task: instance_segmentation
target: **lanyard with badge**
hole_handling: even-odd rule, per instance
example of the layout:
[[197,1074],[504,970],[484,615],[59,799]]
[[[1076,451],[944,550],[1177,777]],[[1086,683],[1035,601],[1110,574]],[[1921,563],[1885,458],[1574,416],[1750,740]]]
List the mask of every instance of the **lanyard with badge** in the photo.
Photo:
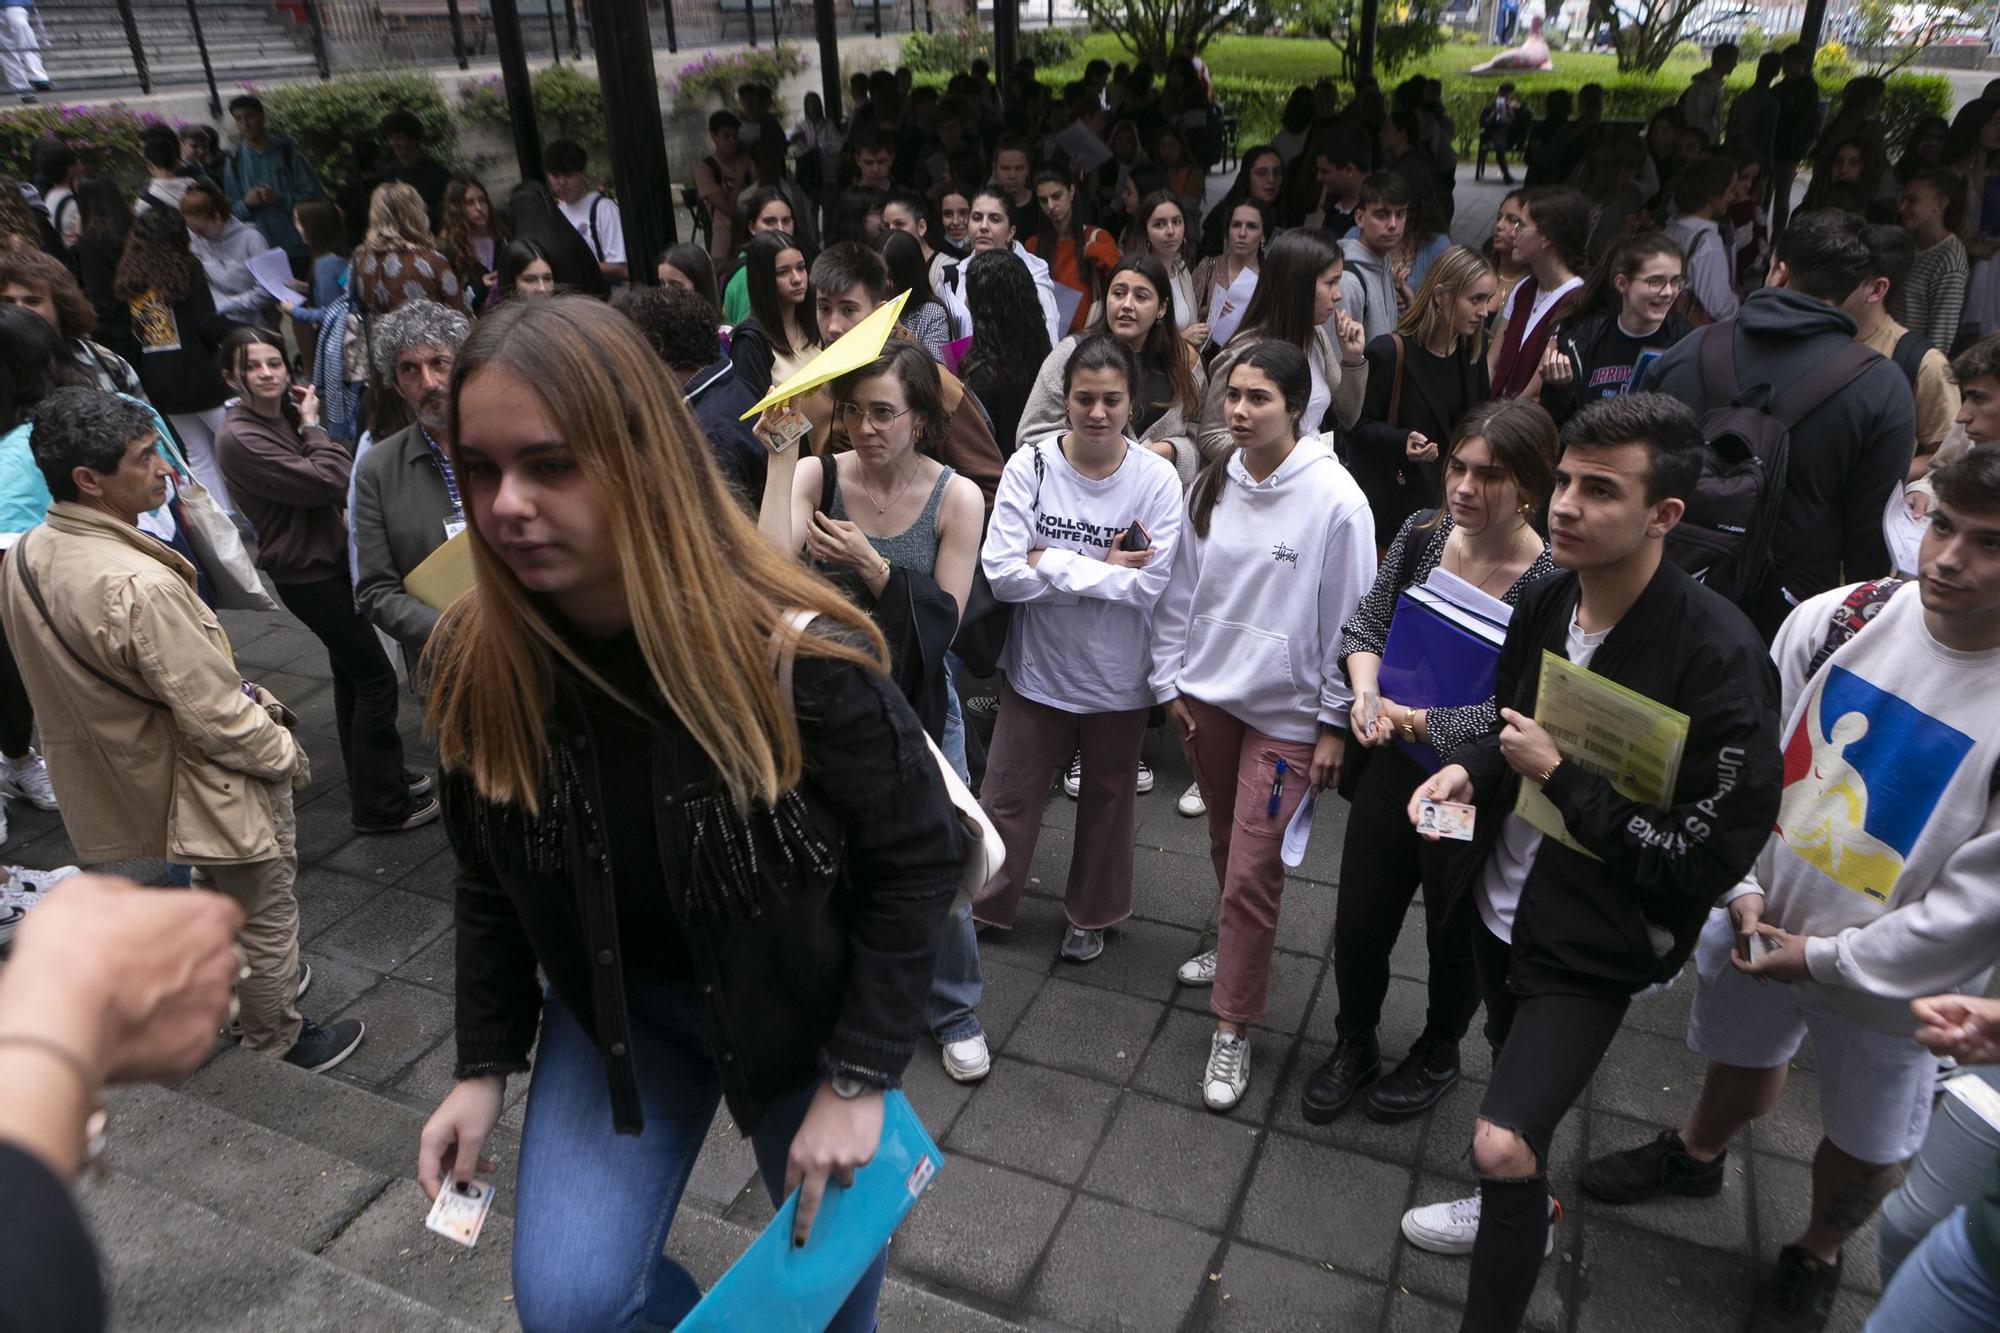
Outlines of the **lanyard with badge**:
[[444,539],[448,542],[464,531],[467,525],[460,495],[452,467],[444,452],[420,423],[418,427],[422,439],[429,450],[444,482],[451,505],[450,515],[443,521]]

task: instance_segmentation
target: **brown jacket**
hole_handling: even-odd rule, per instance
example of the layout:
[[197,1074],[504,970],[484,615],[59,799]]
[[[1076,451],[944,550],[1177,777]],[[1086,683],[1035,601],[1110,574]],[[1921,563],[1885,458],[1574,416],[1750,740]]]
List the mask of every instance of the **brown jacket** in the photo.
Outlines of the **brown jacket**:
[[230,408],[214,442],[216,458],[231,496],[255,529],[259,538],[258,563],[277,585],[296,585],[330,580],[348,573],[347,530],[343,515],[353,463],[349,450],[316,425],[295,432],[288,421],[265,418],[240,403]]
[[[89,862],[163,856],[190,865],[267,860],[277,852],[271,792],[305,764],[305,753],[259,701],[246,694],[223,628],[196,594],[194,567],[165,544],[104,512],[72,502],[55,502],[44,524],[24,535],[0,565],[0,619],[35,710],[48,768],[78,860]],[[30,572],[55,624],[53,630],[27,592],[22,571]],[[88,663],[88,670],[62,646],[65,642]]]

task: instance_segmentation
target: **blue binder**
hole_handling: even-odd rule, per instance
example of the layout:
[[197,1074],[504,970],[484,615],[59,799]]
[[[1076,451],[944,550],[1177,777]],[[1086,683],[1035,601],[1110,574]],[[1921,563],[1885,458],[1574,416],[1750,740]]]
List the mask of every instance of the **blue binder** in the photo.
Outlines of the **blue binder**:
[[[1421,585],[1414,585],[1399,595],[1379,673],[1380,694],[1412,709],[1471,704],[1487,699],[1494,693],[1497,662],[1506,627],[1449,601]],[[1430,744],[1397,740],[1396,744],[1427,772],[1436,772],[1442,764]]]
[[759,1333],[822,1333],[944,1162],[903,1093],[893,1090],[885,1095],[882,1135],[873,1159],[856,1173],[852,1187],[828,1186],[806,1247],[795,1250],[790,1241],[799,1192],[789,1195],[766,1228],[679,1325],[679,1333],[719,1333],[723,1330],[755,1330]]

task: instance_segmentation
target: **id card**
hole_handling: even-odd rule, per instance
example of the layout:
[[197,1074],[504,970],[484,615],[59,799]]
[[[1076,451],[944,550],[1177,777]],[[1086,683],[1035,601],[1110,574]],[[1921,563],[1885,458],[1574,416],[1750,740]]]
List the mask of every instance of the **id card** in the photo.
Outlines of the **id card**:
[[1447,839],[1469,841],[1473,839],[1476,813],[1475,806],[1462,803],[1424,799],[1419,801],[1419,814],[1416,831]]
[[425,1223],[428,1229],[454,1242],[470,1248],[476,1244],[493,1201],[494,1185],[474,1180],[463,1185],[447,1182],[437,1195]]
[[803,411],[799,410],[776,421],[767,430],[767,447],[774,453],[782,454],[812,430],[812,423]]
[[466,530],[467,522],[462,514],[456,513],[442,522],[446,542],[450,541]]

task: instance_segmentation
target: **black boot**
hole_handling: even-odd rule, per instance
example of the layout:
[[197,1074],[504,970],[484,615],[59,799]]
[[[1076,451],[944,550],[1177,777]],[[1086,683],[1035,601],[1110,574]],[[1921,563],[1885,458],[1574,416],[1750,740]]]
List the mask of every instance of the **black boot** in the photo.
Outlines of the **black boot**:
[[1342,1115],[1356,1095],[1380,1074],[1379,1048],[1372,1031],[1363,1036],[1339,1038],[1330,1056],[1312,1075],[1302,1095],[1302,1115],[1312,1124],[1328,1124]]
[[1365,1111],[1369,1118],[1381,1123],[1400,1123],[1420,1116],[1446,1094],[1461,1077],[1457,1043],[1425,1035],[1421,1036],[1406,1057],[1389,1076],[1376,1085],[1367,1096]]

